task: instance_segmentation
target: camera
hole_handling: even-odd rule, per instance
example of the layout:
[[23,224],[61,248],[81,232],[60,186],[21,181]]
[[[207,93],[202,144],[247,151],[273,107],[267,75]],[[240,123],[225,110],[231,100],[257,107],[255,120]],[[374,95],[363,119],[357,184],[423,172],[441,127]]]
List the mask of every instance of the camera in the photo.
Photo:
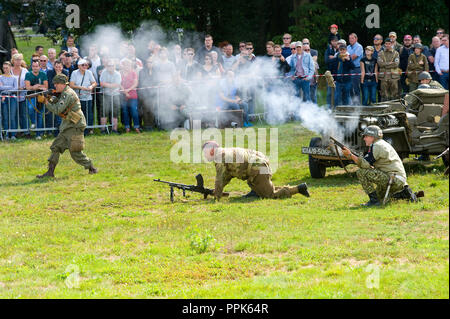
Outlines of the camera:
[[71,53],[65,53],[65,56],[67,57],[71,57],[74,55]]

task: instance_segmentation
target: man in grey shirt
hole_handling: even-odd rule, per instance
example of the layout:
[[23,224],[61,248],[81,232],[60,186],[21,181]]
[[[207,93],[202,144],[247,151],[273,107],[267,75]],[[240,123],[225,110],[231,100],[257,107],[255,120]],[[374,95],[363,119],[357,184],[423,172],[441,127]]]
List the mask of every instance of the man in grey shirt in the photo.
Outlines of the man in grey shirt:
[[[118,117],[120,106],[120,95],[119,91],[122,81],[121,74],[115,70],[113,61],[108,60],[106,64],[106,69],[101,73],[100,80],[100,84],[103,89],[103,111],[100,124],[106,126],[108,117],[111,119],[112,129],[113,133],[118,133],[117,129],[118,125]],[[102,133],[106,132],[102,128]]]

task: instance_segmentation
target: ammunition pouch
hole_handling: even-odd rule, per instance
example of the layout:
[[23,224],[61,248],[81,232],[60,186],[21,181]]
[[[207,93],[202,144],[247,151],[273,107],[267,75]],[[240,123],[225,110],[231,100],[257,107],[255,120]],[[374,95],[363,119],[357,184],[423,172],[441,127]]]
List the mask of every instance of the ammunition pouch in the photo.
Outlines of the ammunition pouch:
[[79,134],[81,135],[72,135],[71,137],[69,150],[71,151],[69,152],[80,152],[84,149],[85,145],[85,140],[83,134]]

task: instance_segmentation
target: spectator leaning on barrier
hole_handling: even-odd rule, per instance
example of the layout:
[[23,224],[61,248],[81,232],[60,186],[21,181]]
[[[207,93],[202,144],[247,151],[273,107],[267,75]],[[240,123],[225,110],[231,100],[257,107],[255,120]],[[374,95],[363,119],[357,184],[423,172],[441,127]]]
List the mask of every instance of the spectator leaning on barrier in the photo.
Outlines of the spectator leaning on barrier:
[[238,89],[233,71],[228,71],[225,78],[220,82],[220,86],[218,95],[216,103],[217,111],[224,110],[238,110],[242,109],[244,113],[244,127],[248,127],[253,126],[249,121],[248,112],[248,104],[244,101],[241,98],[238,94]]
[[[94,88],[98,85],[97,84],[94,77],[91,71],[88,70],[89,66],[88,61],[84,59],[80,59],[78,62],[79,69],[74,71],[70,77],[70,86],[77,94],[80,100],[81,104],[81,108],[84,115],[86,119],[88,126],[93,126],[94,122],[93,103],[92,93],[94,92]],[[92,128],[90,128],[85,130],[85,134],[93,134]]]
[[388,37],[385,41],[385,49],[381,51],[378,57],[377,62],[379,68],[379,72],[378,78],[381,82],[381,96],[383,101],[385,101],[393,99],[397,99],[399,95],[398,88],[398,83],[400,76],[398,69],[399,63],[400,63],[399,54],[392,46],[391,39]]
[[[136,89],[138,85],[138,78],[137,74],[135,70],[133,70],[133,65],[131,60],[126,59],[121,61],[121,79],[122,77],[121,89],[123,93],[122,98],[122,117],[126,131],[126,133],[130,132],[131,124],[130,119],[130,115],[133,121],[133,125],[136,132],[140,133],[139,117],[138,112],[138,100],[137,93]],[[165,53],[167,55],[167,49]]]
[[22,91],[17,93],[18,99],[19,124],[21,129],[24,130],[29,128],[28,111],[27,105],[25,99],[26,92],[25,91],[26,88],[25,83],[25,77],[28,72],[26,68],[22,67],[23,59],[23,55],[18,53],[12,56],[12,64],[11,75],[16,79],[17,83],[17,88]]
[[[2,66],[3,74],[0,75],[0,98],[1,112],[0,116],[2,119],[2,130],[14,130],[18,128],[17,122],[18,116],[17,99],[16,97],[18,86],[17,80],[11,74],[11,64],[9,61],[5,61]],[[16,140],[16,132],[6,133],[6,139]]]
[[[119,90],[121,86],[122,81],[121,74],[115,70],[115,66],[112,60],[108,60],[106,63],[106,69],[101,72],[100,79],[100,85],[102,88],[103,97],[102,106],[103,104],[102,116],[100,120],[100,125],[106,126],[109,118],[112,126],[112,132],[118,134],[118,119],[120,107],[120,94]],[[102,133],[106,132],[105,128],[102,128]]]
[[408,62],[409,56],[414,53],[414,49],[412,45],[412,36],[410,35],[405,35],[404,38],[403,43],[404,45],[400,48],[399,53],[400,62],[399,66],[403,72],[400,78],[400,82],[401,86],[399,89],[399,96],[402,92],[406,94],[409,90],[409,88],[406,82],[407,77],[406,70],[407,72]]
[[[47,76],[45,72],[40,71],[40,67],[39,62],[32,62],[32,71],[28,72],[25,77],[25,84],[28,94],[48,90],[48,81]],[[42,116],[43,109],[42,104],[37,102],[37,98],[34,98],[27,100],[29,103],[28,110],[32,125],[31,129],[32,128],[43,129],[43,114]],[[36,139],[41,139],[43,132],[41,131],[36,131]]]
[[439,81],[443,87],[447,90],[449,89],[449,36],[450,35],[446,34],[441,37],[442,46],[437,49],[435,57],[435,69],[439,76]]
[[310,91],[310,81],[314,74],[315,70],[315,66],[314,61],[310,54],[302,51],[302,42],[296,42],[296,52],[290,60],[289,65],[291,69],[288,74],[292,79],[297,91],[297,96],[301,97],[300,96],[300,92],[303,92],[303,101],[311,102]]
[[157,90],[155,87],[157,85],[157,81],[153,70],[154,58],[151,56],[147,58],[144,68],[139,72],[138,95],[141,116],[143,121],[143,126],[144,130],[152,130],[155,126],[155,122]]
[[291,35],[287,33],[283,35],[283,39],[282,54],[284,58],[286,58],[290,56],[292,54],[294,54],[291,50],[292,35]]
[[419,74],[424,71],[429,71],[428,62],[426,56],[422,53],[423,47],[420,43],[416,43],[413,47],[415,52],[410,55],[408,60],[407,75],[407,79],[409,87],[409,92],[416,90],[419,84],[418,77]]
[[330,61],[333,65],[332,68],[336,70],[336,82],[335,97],[334,106],[343,105],[349,105],[350,101],[350,92],[352,87],[352,83],[351,74],[354,67],[354,64],[348,52],[347,53],[347,48],[343,43],[339,47],[339,52],[334,60]]
[[377,60],[373,57],[374,49],[372,46],[367,46],[365,50],[365,57],[362,58],[360,62],[361,72],[362,99],[362,103],[365,107],[371,103],[376,103],[377,83],[378,82],[377,77],[378,68],[377,64]]
[[358,38],[356,34],[354,33],[349,35],[349,43],[350,43],[347,47],[347,51],[354,65],[352,72],[352,74],[358,74],[351,77],[352,84],[351,95],[352,100],[353,104],[359,105],[361,103],[360,92],[360,78],[359,74],[361,73],[360,65],[360,61],[363,56],[364,51],[362,45],[357,42]]
[[435,63],[435,57],[437,49],[441,46],[441,41],[439,37],[436,36],[432,38],[432,43],[430,46],[429,54],[428,59],[429,63],[429,67],[431,75],[434,81],[439,81],[439,76],[435,70],[434,61]]

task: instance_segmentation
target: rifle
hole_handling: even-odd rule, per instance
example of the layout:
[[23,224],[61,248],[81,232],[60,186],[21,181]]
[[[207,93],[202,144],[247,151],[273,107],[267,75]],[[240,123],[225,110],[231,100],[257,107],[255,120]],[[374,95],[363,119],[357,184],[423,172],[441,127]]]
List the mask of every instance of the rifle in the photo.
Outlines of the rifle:
[[[186,197],[186,191],[190,191],[200,193],[204,195],[204,199],[207,199],[208,195],[214,196],[214,191],[213,189],[205,188],[203,178],[201,174],[199,174],[195,177],[197,181],[197,185],[189,185],[171,182],[165,181],[158,179],[154,179],[155,182],[159,182],[167,184],[170,186],[170,199],[173,204],[174,200],[174,188],[177,188],[183,190],[183,196]],[[223,193],[223,196],[227,196],[230,194],[226,193]]]
[[433,159],[436,160],[448,154],[449,152],[449,148],[446,149],[446,150],[436,157]]
[[341,143],[333,137],[330,136],[330,138],[334,144],[342,149],[346,148],[350,150],[351,154],[355,155],[355,156],[359,157],[360,155],[355,152]]
[[27,94],[25,97],[29,99],[40,96],[48,97],[49,96],[54,96],[56,95],[56,91],[54,90],[47,90],[45,91],[39,91],[31,94]]

